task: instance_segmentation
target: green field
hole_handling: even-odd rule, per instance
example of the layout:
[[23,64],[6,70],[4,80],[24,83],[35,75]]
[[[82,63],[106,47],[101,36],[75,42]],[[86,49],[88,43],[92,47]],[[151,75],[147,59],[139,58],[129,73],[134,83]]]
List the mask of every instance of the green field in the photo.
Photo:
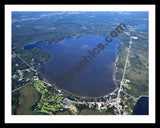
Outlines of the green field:
[[63,106],[60,102],[62,101],[63,97],[58,95],[59,94],[53,93],[51,88],[49,89],[42,83],[38,81],[34,81],[36,82],[33,82],[33,85],[36,90],[41,94],[41,98],[39,102],[37,104],[34,109],[35,112],[49,115],[53,115],[57,112],[65,110],[63,108]]
[[18,103],[19,105],[16,110],[17,113],[15,114],[20,115],[30,115],[34,114],[31,108],[35,103],[39,100],[38,93],[31,84],[29,84],[27,85],[21,89],[19,90],[20,94],[19,99],[19,103]]
[[12,111],[13,114],[22,115],[33,115],[42,114],[46,115],[46,114],[50,115],[54,115],[57,111],[58,112],[64,111],[63,106],[60,102],[61,102],[63,98],[64,97],[60,96],[54,92],[53,93],[53,89],[46,86],[41,82],[37,81],[35,81],[25,86],[19,90],[18,107],[16,109],[16,113],[14,109]]
[[56,112],[56,115],[71,115],[69,111],[67,110],[66,110],[62,112]]
[[78,114],[81,115],[112,115],[113,113],[107,111],[103,112],[99,112],[95,110],[88,109],[85,109],[81,110],[82,111]]

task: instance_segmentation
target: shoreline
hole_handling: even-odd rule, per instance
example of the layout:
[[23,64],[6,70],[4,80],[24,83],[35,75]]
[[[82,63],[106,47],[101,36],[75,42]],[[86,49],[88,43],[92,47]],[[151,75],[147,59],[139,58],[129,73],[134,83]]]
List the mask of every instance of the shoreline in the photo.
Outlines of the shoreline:
[[144,97],[148,97],[149,99],[149,95],[142,95],[138,97],[137,100],[137,102],[140,98]]

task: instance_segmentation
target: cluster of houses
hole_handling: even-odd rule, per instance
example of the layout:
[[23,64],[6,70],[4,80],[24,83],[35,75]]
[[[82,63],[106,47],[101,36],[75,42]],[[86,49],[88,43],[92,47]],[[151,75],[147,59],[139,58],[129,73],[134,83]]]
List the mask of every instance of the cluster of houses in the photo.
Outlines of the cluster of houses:
[[130,83],[130,80],[126,79],[123,79],[123,82],[122,80],[120,84],[125,87],[128,87],[128,83]]
[[66,109],[68,109],[71,104],[66,98],[64,98],[61,103],[63,103],[64,104]]
[[107,106],[108,105],[104,104],[104,102],[89,102],[91,103],[87,103],[89,104],[89,108],[92,108],[94,106],[99,110],[105,110],[103,109],[107,110]]

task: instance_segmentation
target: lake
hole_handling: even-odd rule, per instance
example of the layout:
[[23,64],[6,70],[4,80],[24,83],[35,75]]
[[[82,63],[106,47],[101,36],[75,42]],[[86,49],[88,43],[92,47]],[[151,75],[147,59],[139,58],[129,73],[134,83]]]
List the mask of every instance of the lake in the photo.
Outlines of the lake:
[[[56,44],[53,44],[49,45],[44,41],[39,41],[33,44],[29,44],[25,46],[24,47],[25,50],[33,48],[39,48],[44,50],[52,54],[54,56],[46,63],[41,64],[38,70],[41,75],[49,82],[52,84],[57,82],[57,86],[62,89],[68,92],[78,96],[93,97],[97,97],[101,96],[106,95],[115,90],[116,86],[115,82],[113,81],[114,71],[114,66],[116,58],[117,50],[117,45],[121,43],[117,39],[113,39],[113,41],[107,45],[104,44],[106,44],[105,37],[93,36],[88,35],[90,36],[86,36],[79,38],[75,39],[71,37],[66,38],[62,41]],[[86,61],[88,62],[82,63],[82,62]],[[99,54],[94,54],[94,53],[98,53]],[[100,45],[98,44],[101,43]],[[90,57],[87,56],[89,55]]]
[[137,102],[134,108],[134,110],[132,114],[133,115],[148,115],[149,111],[148,109],[149,109],[148,105],[149,107],[148,99],[150,98],[146,97],[141,97]]

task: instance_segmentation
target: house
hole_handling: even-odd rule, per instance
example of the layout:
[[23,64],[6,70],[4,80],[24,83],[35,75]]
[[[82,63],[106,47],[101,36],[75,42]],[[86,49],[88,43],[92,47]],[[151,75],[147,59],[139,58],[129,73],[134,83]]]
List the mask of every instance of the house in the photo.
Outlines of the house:
[[71,104],[65,97],[62,101],[63,104],[67,105],[71,105]]
[[99,111],[101,108],[101,103],[96,103],[96,107],[98,108]]

